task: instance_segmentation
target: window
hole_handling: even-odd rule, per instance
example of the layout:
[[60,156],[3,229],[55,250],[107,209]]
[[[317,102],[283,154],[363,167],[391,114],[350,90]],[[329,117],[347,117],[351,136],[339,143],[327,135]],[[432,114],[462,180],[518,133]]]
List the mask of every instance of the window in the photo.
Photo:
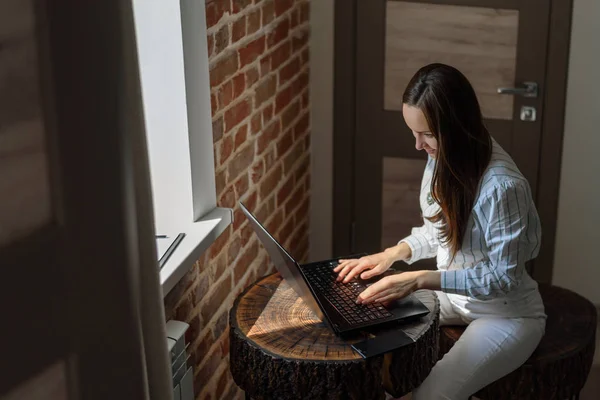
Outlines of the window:
[[156,234],[175,234],[183,231],[186,236],[161,270],[161,282],[165,296],[206,249],[232,221],[232,210],[216,208],[216,197],[207,45],[206,38],[205,2],[192,0],[171,1],[157,0],[134,0],[134,14],[148,147],[156,230]]

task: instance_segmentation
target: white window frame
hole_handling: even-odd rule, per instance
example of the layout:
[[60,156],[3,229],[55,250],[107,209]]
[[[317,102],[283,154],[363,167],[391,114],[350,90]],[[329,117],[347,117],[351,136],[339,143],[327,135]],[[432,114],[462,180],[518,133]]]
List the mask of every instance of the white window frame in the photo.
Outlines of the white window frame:
[[232,221],[233,214],[231,209],[216,207],[216,197],[209,70],[206,34],[205,1],[192,0],[133,0],[136,34],[150,167],[156,233],[170,235],[182,232],[187,234],[159,272],[164,296],[169,292]]

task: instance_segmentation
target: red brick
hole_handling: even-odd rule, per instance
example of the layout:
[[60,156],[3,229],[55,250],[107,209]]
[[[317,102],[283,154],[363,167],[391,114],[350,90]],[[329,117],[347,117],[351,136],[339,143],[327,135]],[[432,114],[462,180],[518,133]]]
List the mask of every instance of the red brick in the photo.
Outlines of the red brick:
[[246,73],[246,87],[249,88],[251,87],[258,81],[259,77],[258,69],[255,67],[251,67]]
[[302,108],[305,109],[308,107],[309,103],[309,89],[306,89],[302,95]]
[[[232,266],[234,261],[238,256],[242,246],[241,244],[241,240],[239,236],[236,236],[231,242],[229,246],[228,245],[227,256],[227,263]],[[217,335],[215,337],[219,336],[221,335]]]
[[224,119],[225,123],[225,133],[229,132],[233,128],[250,115],[251,111],[251,104],[248,98],[245,98],[233,105],[232,107],[225,111]]
[[216,257],[221,251],[225,245],[228,241],[230,236],[230,229],[225,229],[221,235],[213,242],[209,248],[209,255],[211,259]]
[[280,166],[279,166],[269,172],[268,173],[263,180],[260,185],[260,190],[259,194],[261,199],[267,198],[270,193],[274,192],[278,184],[282,178],[282,170]]
[[304,196],[304,187],[302,186],[298,186],[294,191],[285,205],[285,214],[288,215],[292,215],[293,212],[295,208],[297,208],[301,201]]
[[254,146],[255,145],[251,144],[239,150],[234,156],[228,165],[228,170],[230,182],[235,180],[242,173],[247,171],[254,159]]
[[246,17],[241,17],[241,18],[234,22],[232,26],[232,31],[231,36],[232,40],[232,44],[238,41],[246,35]]
[[193,292],[194,296],[194,302],[195,304],[199,304],[204,298],[204,297],[208,291],[209,287],[209,275],[206,273],[202,274],[201,274],[198,280],[196,287]]
[[243,201],[244,201],[244,205],[251,211],[253,211],[256,207],[257,196],[257,192],[253,191],[252,193],[246,196],[245,197]]
[[308,130],[309,124],[309,113],[307,112],[306,111],[296,123],[293,128],[294,134],[294,140],[295,140],[304,134]]
[[229,354],[230,348],[229,335],[229,331],[228,328],[222,336],[222,339],[220,345],[221,354],[223,358],[228,356]]
[[263,80],[257,87],[255,91],[255,108],[259,108],[263,103],[270,99],[275,95],[277,87],[277,80],[275,75],[271,75]]
[[260,77],[264,77],[265,76],[270,72],[271,72],[271,56],[267,56],[260,59]]
[[300,12],[297,8],[293,10],[290,16],[290,28],[292,29],[298,26],[300,18]]
[[230,383],[228,375],[229,370],[228,368],[224,368],[221,374],[218,379],[217,384],[217,393],[222,394],[229,388]]
[[254,61],[264,52],[265,48],[265,36],[263,35],[249,43],[245,46],[239,49],[240,61],[242,67]]
[[280,209],[275,212],[275,213],[266,224],[266,228],[269,232],[274,233],[278,232],[281,227],[283,220],[283,211]]
[[296,100],[293,104],[286,108],[284,112],[281,114],[281,118],[282,124],[283,129],[291,128],[294,120],[296,120],[300,114],[300,100]]
[[306,234],[307,230],[307,228],[306,224],[301,224],[298,228],[288,242],[289,244],[290,242],[290,247],[294,247],[294,251],[292,251],[293,255],[296,254],[297,246],[298,243],[301,243]]
[[213,135],[213,143],[214,143],[221,139],[223,135],[223,118],[222,116],[217,119],[213,121],[212,125]]
[[234,183],[236,194],[237,194],[237,198],[241,198],[247,191],[249,187],[249,185],[248,174],[244,174]]
[[245,224],[241,230],[240,237],[241,235],[242,246],[245,246],[254,235],[254,231],[252,227],[248,224]]
[[301,182],[303,177],[306,175],[309,169],[310,159],[310,158],[307,154],[300,162],[296,169],[294,173],[295,181],[297,182]]
[[214,36],[213,34],[209,34],[208,36],[207,34],[207,48],[208,56],[209,58],[213,56],[214,48]]
[[214,37],[214,44],[215,46],[214,51],[214,55],[218,55],[229,46],[230,39],[229,26],[228,24],[224,24],[215,34]]
[[204,321],[208,324],[208,323],[222,304],[223,304],[229,295],[232,288],[231,285],[230,273],[228,272],[219,282],[213,285],[214,289],[206,295],[207,302],[202,306],[201,311],[201,315]]
[[291,85],[293,94],[295,96],[302,93],[308,86],[309,82],[309,76],[308,71],[304,70],[300,75],[295,78]]
[[287,199],[291,193],[294,187],[294,183],[295,183],[293,174],[290,174],[287,178],[284,184],[282,185],[277,194],[277,206],[279,207],[284,204],[285,200],[287,200]]
[[290,237],[293,231],[294,225],[295,227],[294,218],[288,218],[287,222],[285,223],[279,232],[279,235],[278,235],[280,239],[285,239]]
[[246,87],[246,83],[245,74],[241,73],[237,75],[232,79],[233,83],[233,93],[234,99],[237,99],[244,91]]
[[224,310],[220,315],[215,322],[213,326],[213,336],[216,338],[220,338],[223,334],[228,326],[228,310]]
[[270,123],[272,118],[273,118],[273,104],[270,104],[264,108],[263,111],[263,120],[265,125],[269,124]]
[[277,0],[275,3],[275,12],[276,16],[279,16],[291,8],[293,4],[293,0]]
[[226,189],[219,199],[219,206],[222,207],[229,208],[233,208],[235,205],[236,198],[233,186],[230,186],[230,187]]
[[235,144],[235,150],[239,149],[246,141],[247,135],[248,127],[247,123],[239,128],[235,136],[235,141],[234,146]]
[[293,137],[292,130],[288,130],[288,132],[284,134],[282,138],[278,141],[277,146],[277,156],[281,158],[282,157],[283,157],[288,150],[292,147],[293,143]]
[[262,129],[261,115],[260,112],[259,112],[252,117],[251,122],[251,133],[254,135],[261,131]]
[[[285,89],[278,92],[275,101],[275,106],[274,113],[277,114],[290,104],[292,98],[295,94],[292,90],[292,86],[290,85]],[[227,117],[226,120],[227,122]]]
[[252,182],[255,183],[259,182],[262,177],[264,173],[264,161],[261,159],[255,163],[252,167],[251,176]]
[[261,26],[261,13],[260,9],[256,9],[256,10],[249,13],[247,17],[247,34],[251,34],[259,30]]
[[256,241],[251,244],[249,248],[245,250],[243,254],[241,255],[234,268],[234,281],[236,284],[241,281],[243,276],[258,254],[258,245]]
[[275,150],[273,147],[271,150],[267,152],[264,156],[265,164],[265,170],[267,171],[271,169],[275,164],[278,160],[275,156]]
[[217,96],[216,98],[215,94],[211,93],[211,112],[212,116],[214,116],[218,109],[217,100]]
[[291,41],[287,40],[272,52],[270,58],[271,62],[270,69],[272,70],[276,70],[283,64],[289,60],[291,56]]
[[246,218],[244,214],[240,209],[236,209],[233,213],[233,223],[232,223],[234,232],[235,231],[237,231],[246,220]]
[[221,165],[228,159],[231,154],[233,150],[233,140],[230,136],[226,136],[221,142],[219,153],[219,165]]
[[309,2],[307,1],[303,3],[302,3],[300,7],[300,21],[301,23],[305,22],[309,20],[309,13],[310,11],[309,6]]
[[207,331],[197,342],[192,344],[192,353],[199,355],[195,359],[196,362],[192,363],[197,369],[205,358],[214,342],[214,339],[211,332]]
[[284,84],[297,74],[300,70],[300,62],[299,57],[297,57],[280,69],[279,74],[279,84],[280,86]]
[[309,51],[310,50],[306,49],[301,52],[301,61],[303,65],[307,64],[309,61]]
[[233,9],[233,13],[237,13],[241,11],[246,8],[246,7],[252,3],[252,0],[232,0]]
[[220,60],[213,65],[210,71],[210,82],[212,87],[218,86],[237,71],[239,66],[238,61],[238,56],[237,52],[233,51],[226,55]]
[[256,218],[260,221],[266,221],[273,212],[275,207],[275,203],[274,196],[270,196],[268,199],[262,198],[261,197],[262,203],[262,204],[255,213]]
[[297,142],[289,153],[285,156],[284,161],[284,171],[286,175],[291,171],[293,166],[297,160],[301,157],[304,151],[304,144],[301,142]]
[[309,38],[309,33],[308,29],[304,29],[298,33],[293,36],[292,41],[292,52],[295,53],[297,52],[307,45]]
[[279,22],[273,31],[268,34],[267,44],[269,48],[273,47],[288,37],[290,26],[289,18],[286,17],[279,21]]
[[219,196],[223,190],[225,186],[225,170],[221,170],[221,171],[216,173],[215,177],[216,185],[216,195]]
[[221,105],[221,109],[226,107],[232,102],[234,98],[233,83],[230,79],[220,87],[218,92],[219,100],[219,104]]
[[308,218],[309,210],[309,197],[306,197],[301,203],[300,207],[297,210],[295,214],[295,220],[297,221],[304,220]]
[[264,27],[268,25],[273,21],[275,17],[275,13],[274,4],[273,0],[263,2],[265,3],[262,8],[262,26]]
[[174,317],[178,320],[186,321],[192,319],[191,312],[194,307],[193,302],[193,297],[191,293],[185,296],[180,303],[176,308]]
[[307,152],[310,148],[310,131],[309,129],[309,134],[306,135],[304,139],[304,148]]
[[277,138],[280,132],[280,122],[277,120],[275,120],[265,128],[262,133],[257,140],[257,153],[258,155],[262,154],[267,147]]
[[207,28],[209,28],[217,24],[217,23],[221,18],[225,12],[230,12],[229,1],[216,1],[206,5],[206,14]]

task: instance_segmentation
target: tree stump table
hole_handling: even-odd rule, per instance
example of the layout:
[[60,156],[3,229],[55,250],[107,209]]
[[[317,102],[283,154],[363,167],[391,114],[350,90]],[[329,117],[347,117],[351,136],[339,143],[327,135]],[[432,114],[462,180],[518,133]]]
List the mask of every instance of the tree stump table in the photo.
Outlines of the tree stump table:
[[[526,400],[554,400],[577,399],[586,381],[593,363],[596,340],[597,314],[595,306],[587,299],[569,290],[554,286],[540,285],[539,288],[547,316],[546,333],[532,356],[519,368],[502,378],[481,389],[474,397],[483,400],[521,399]],[[448,352],[464,332],[465,327],[446,326],[441,328],[440,347],[440,358]]]
[[439,301],[433,291],[419,291],[414,294],[432,311],[428,315],[397,326],[416,342],[379,357],[364,359],[349,346],[365,337],[359,335],[345,340],[335,335],[329,327],[318,319],[284,280],[276,273],[260,279],[238,296],[230,312],[230,369],[235,382],[246,394],[246,398],[259,399],[354,399],[358,400],[385,399],[385,390],[397,398],[409,392],[426,378],[438,358],[439,320]]

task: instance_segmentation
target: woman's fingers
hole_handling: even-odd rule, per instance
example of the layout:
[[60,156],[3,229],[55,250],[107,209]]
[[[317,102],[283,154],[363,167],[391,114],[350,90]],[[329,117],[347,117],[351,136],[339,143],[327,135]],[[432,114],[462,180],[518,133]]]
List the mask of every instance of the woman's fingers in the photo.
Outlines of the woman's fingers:
[[373,268],[362,273],[361,276],[362,279],[368,279],[380,274],[384,272],[385,270],[384,265],[380,263]]
[[358,298],[357,301],[360,304],[368,304],[372,303],[379,302],[382,300],[380,299],[386,298],[396,293],[397,289],[395,288],[390,288],[377,292],[368,297],[363,297],[362,293]]
[[347,260],[343,259],[338,260],[339,264],[332,270],[337,273],[337,272],[341,271],[344,267],[353,262],[358,261],[354,259]]
[[393,288],[393,282],[389,278],[391,277],[385,277],[370,286],[361,293],[359,294],[358,299],[359,302],[363,302],[382,292],[386,291]]

